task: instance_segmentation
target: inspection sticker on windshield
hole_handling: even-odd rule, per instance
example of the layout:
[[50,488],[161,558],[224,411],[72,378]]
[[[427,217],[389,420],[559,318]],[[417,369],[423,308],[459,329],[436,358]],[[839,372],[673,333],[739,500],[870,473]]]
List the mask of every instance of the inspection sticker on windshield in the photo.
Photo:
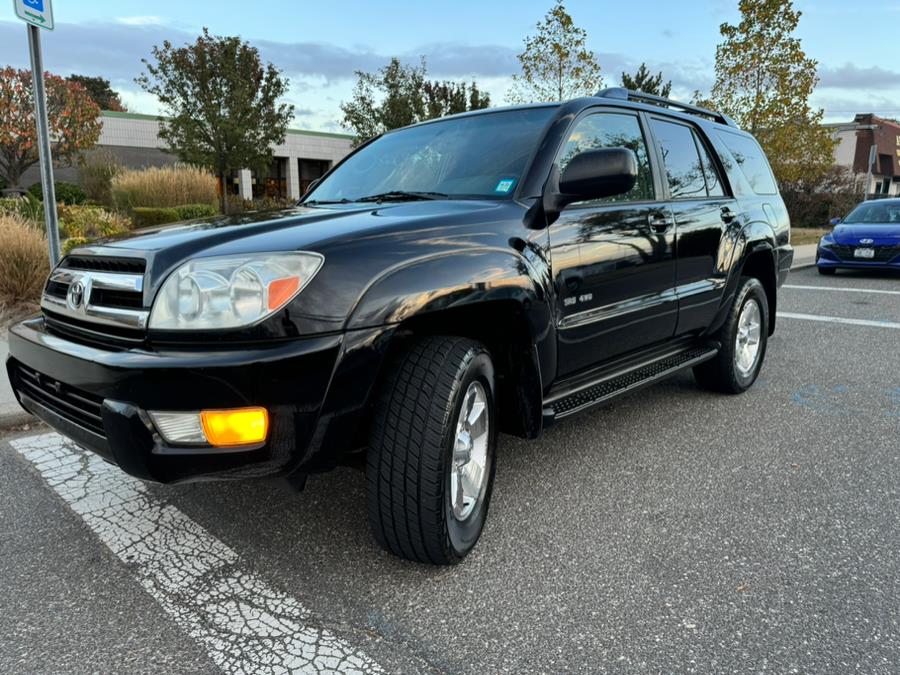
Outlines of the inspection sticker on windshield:
[[502,178],[498,183],[495,189],[495,193],[506,194],[511,192],[514,187],[516,183],[516,178]]

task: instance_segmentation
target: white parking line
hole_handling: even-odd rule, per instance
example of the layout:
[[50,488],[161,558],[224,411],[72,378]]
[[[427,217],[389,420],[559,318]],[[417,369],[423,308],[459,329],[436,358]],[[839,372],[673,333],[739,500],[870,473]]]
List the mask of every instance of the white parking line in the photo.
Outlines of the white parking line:
[[783,288],[802,290],[831,291],[840,292],[851,292],[871,294],[900,295],[900,291],[877,289],[856,288],[842,287],[818,286],[785,284]]
[[834,323],[873,327],[900,329],[900,323],[887,321],[858,319],[797,313],[783,312],[777,312],[777,317],[782,318]]
[[203,646],[213,661],[226,673],[287,672],[316,673],[383,673],[375,662],[330,631],[310,625],[310,613],[297,600],[267,585],[261,578],[240,568],[241,560],[235,552],[173,506],[153,496],[143,482],[130,477],[93,454],[79,450],[54,433],[13,440],[10,444],[37,468],[49,485],[111,550],[134,571],[141,585],[191,637]]

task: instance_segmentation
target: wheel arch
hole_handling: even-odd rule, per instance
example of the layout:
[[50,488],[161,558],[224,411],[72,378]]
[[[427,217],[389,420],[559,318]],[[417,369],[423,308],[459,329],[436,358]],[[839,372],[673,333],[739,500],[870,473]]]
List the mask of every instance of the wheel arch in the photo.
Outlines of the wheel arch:
[[445,335],[466,337],[484,343],[492,355],[497,374],[498,407],[501,431],[532,439],[540,434],[542,419],[542,387],[556,361],[555,344],[547,287],[549,276],[542,259],[529,260],[508,250],[481,249],[423,259],[387,273],[370,285],[359,301],[347,324],[349,330],[375,324],[395,326],[390,348],[391,354],[406,348],[413,340],[426,336]]

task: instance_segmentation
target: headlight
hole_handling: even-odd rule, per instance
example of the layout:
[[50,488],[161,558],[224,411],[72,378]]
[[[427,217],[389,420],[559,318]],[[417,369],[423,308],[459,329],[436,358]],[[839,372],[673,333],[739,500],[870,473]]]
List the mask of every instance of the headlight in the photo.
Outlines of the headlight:
[[283,307],[299,293],[317,273],[324,260],[320,254],[307,252],[240,255],[206,258],[190,261],[173,272],[164,283],[153,304],[149,322],[150,329],[173,330],[205,330],[234,328],[253,324],[271,315]]

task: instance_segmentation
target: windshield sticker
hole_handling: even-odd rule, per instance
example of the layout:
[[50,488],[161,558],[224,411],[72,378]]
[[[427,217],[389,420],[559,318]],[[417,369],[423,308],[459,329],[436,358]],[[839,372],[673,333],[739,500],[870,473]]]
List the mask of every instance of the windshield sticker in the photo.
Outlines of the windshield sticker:
[[516,178],[502,178],[498,183],[495,189],[495,193],[506,194],[512,191],[516,183]]

